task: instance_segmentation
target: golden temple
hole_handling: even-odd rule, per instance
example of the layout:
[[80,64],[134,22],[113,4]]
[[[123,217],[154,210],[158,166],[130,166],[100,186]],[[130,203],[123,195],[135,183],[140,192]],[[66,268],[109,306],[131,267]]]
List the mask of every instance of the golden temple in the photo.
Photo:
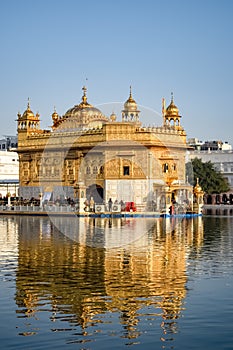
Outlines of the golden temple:
[[70,198],[78,202],[82,208],[85,201],[91,199],[98,204],[107,203],[110,197],[113,202],[130,202],[134,204],[138,211],[148,210],[153,211],[167,211],[173,202],[183,205],[192,211],[193,193],[193,187],[186,182],[185,167],[185,160],[187,147],[186,140],[186,133],[180,122],[181,117],[172,97],[167,109],[163,99],[162,120],[162,125],[154,127],[142,127],[138,106],[132,95],[131,86],[129,97],[124,104],[120,121],[118,121],[116,115],[112,114],[108,117],[87,101],[87,90],[84,85],[81,102],[68,110],[63,116],[59,116],[55,109],[52,115],[52,125],[50,130],[44,130],[40,128],[40,115],[32,113],[29,101],[25,111],[22,115],[18,112],[18,149],[20,169],[20,195],[24,198],[38,198],[47,194],[47,199],[55,201],[60,198]]

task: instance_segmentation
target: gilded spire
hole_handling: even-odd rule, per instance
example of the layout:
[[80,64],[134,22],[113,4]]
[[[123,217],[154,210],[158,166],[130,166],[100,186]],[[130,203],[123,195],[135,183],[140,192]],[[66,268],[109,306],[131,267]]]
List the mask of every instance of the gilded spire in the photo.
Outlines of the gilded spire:
[[31,118],[33,117],[34,119],[34,115],[32,111],[31,112],[30,104],[30,100],[28,96],[28,101],[26,110],[24,112],[22,117],[25,118]]
[[57,115],[58,115],[56,110],[56,106],[54,106],[54,111],[52,115],[52,116]]
[[54,124],[58,121],[59,117],[57,111],[56,112],[56,108],[54,105],[54,111],[52,115],[52,117]]
[[83,89],[83,93],[82,100],[85,105],[87,101],[86,93],[87,89],[86,86],[83,86],[82,91]]
[[171,92],[171,103],[174,103],[174,99],[173,92]]
[[170,104],[167,108],[166,110],[166,114],[170,114],[171,115],[173,114],[178,116],[179,111],[175,104],[174,103],[174,96],[172,91],[171,94],[171,100]]
[[130,90],[129,97],[125,103],[124,104],[124,109],[122,112],[122,121],[127,122],[134,122],[139,123],[139,115],[140,111],[137,108],[137,104],[135,100],[133,99],[132,94],[132,88],[130,84]]
[[174,103],[174,96],[172,91],[171,94],[171,101],[169,105],[165,110],[163,117],[164,121],[164,126],[171,126],[176,129],[178,130],[182,130],[182,128],[180,124],[180,120],[181,116],[179,115],[179,111],[177,107]]
[[86,85],[85,87],[84,85],[82,89],[83,91],[82,101],[79,105],[80,108],[93,107],[92,105],[87,102],[87,98],[86,94],[87,90]]
[[130,84],[130,92],[129,97],[127,101],[127,102],[131,102],[135,103],[135,101],[132,96],[132,87]]
[[30,111],[30,98],[28,97],[27,110]]

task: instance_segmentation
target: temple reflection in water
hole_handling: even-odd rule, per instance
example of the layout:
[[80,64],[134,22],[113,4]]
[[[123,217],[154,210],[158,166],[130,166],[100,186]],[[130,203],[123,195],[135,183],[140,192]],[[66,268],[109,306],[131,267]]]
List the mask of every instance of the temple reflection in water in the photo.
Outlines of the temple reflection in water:
[[[93,219],[87,218],[82,227],[86,227],[86,232],[83,232],[81,244],[60,232],[55,224],[51,222],[49,218],[29,217],[15,217],[13,222],[18,224],[18,266],[16,278],[16,302],[18,306],[18,316],[36,317],[37,313],[42,312],[45,304],[51,321],[51,329],[56,330],[56,322],[64,321],[70,326],[81,327],[82,336],[88,336],[93,325],[97,327],[104,323],[104,314],[116,313],[119,318],[119,324],[123,331],[125,337],[129,339],[138,338],[141,333],[140,323],[142,319],[149,321],[156,320],[161,327],[161,341],[177,332],[177,319],[181,316],[186,295],[186,261],[190,251],[195,251],[200,249],[203,239],[203,219],[199,217],[173,222],[169,219],[155,219],[147,233],[127,245],[109,248],[97,245],[93,247],[84,244],[84,236],[89,234],[89,239],[95,235],[96,230],[99,236],[101,232],[96,229],[102,227],[126,227],[127,223],[121,218],[112,219],[110,223],[108,219]],[[60,218],[65,226],[71,225],[71,220],[76,228],[75,218]],[[129,219],[128,225],[135,231],[140,219]]]

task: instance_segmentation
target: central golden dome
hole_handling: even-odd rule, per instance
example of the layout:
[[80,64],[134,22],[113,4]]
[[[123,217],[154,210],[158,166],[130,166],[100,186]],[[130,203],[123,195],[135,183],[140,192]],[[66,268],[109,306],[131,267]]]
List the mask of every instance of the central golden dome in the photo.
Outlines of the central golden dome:
[[101,111],[97,108],[93,107],[93,105],[89,104],[87,101],[86,91],[87,91],[86,87],[85,86],[81,89],[83,90],[82,102],[80,104],[76,105],[68,110],[65,114],[64,117],[68,118],[77,116],[78,118],[83,114],[87,115],[91,117],[95,116],[96,117],[103,117],[103,115]]
[[109,119],[97,108],[87,102],[87,98],[86,93],[87,90],[85,86],[81,89],[83,90],[83,94],[81,103],[69,109],[59,120],[54,123],[53,127],[59,129],[84,129],[95,127],[100,125],[109,121]]

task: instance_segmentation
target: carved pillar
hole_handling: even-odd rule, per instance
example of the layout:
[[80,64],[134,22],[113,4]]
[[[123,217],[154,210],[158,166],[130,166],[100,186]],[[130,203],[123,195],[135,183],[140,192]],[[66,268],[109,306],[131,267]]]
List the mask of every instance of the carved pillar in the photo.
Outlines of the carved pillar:
[[78,211],[80,212],[84,212],[86,197],[86,187],[83,182],[79,181],[74,187],[74,193],[75,199],[79,200],[78,201],[79,207]]

